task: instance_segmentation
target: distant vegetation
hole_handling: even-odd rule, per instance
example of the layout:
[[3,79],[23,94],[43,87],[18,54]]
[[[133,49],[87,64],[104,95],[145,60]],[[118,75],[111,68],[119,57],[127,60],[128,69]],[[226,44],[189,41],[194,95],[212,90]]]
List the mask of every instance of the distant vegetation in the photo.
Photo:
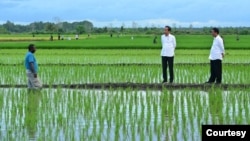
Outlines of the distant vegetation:
[[[73,23],[66,22],[62,22],[59,18],[55,18],[53,22],[34,22],[27,25],[24,25],[16,24],[10,21],[8,21],[0,26],[0,34],[24,33],[37,34],[91,34],[96,33],[123,34],[161,34],[162,32],[162,27],[158,27],[153,25],[150,27],[140,27],[134,22],[131,24],[133,25],[128,27],[124,25],[124,24],[119,27],[113,27],[112,24],[109,25],[105,27],[96,27],[89,21],[71,22]],[[182,34],[189,34],[194,35],[209,34],[211,27],[195,28],[191,23],[189,27],[184,27],[178,26],[175,24],[171,25],[173,29],[173,33],[181,35]],[[221,31],[224,35],[236,34],[241,35],[250,35],[250,27],[220,27]]]

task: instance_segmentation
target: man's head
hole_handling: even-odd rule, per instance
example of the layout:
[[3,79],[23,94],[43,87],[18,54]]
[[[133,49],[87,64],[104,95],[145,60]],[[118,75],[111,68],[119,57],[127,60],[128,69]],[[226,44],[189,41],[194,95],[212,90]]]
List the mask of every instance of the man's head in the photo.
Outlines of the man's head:
[[211,33],[213,37],[216,37],[219,33],[219,29],[217,28],[212,28]]
[[165,26],[164,33],[165,35],[169,35],[171,31],[171,27],[169,26]]
[[36,49],[34,44],[30,44],[28,47],[28,49],[31,53],[35,53]]

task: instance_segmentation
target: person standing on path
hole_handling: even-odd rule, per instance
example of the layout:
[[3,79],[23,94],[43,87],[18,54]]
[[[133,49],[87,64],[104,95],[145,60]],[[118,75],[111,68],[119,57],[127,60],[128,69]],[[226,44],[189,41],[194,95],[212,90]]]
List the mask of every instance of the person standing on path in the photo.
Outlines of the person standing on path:
[[75,36],[76,41],[77,40],[79,39],[79,35],[77,33]]
[[212,84],[212,83],[216,82],[216,84],[221,84],[222,78],[222,61],[224,57],[225,52],[223,39],[222,38],[219,34],[219,29],[217,28],[213,28],[211,31],[211,33],[214,38],[213,43],[211,48],[209,57],[210,61],[210,77],[208,81],[206,83]]
[[169,67],[169,71],[170,77],[169,82],[172,83],[173,83],[174,79],[174,69],[173,71],[174,63],[174,57],[176,45],[176,40],[175,36],[171,34],[171,27],[169,26],[165,26],[164,33],[161,37],[162,48],[161,52],[162,62],[163,82],[161,83],[167,83],[167,67]]
[[28,52],[26,53],[25,60],[25,65],[26,71],[28,82],[28,88],[31,89],[40,89],[42,88],[42,84],[38,77],[37,72],[38,74],[38,65],[35,57],[34,54],[36,52],[36,48],[34,44],[30,44],[28,47]]

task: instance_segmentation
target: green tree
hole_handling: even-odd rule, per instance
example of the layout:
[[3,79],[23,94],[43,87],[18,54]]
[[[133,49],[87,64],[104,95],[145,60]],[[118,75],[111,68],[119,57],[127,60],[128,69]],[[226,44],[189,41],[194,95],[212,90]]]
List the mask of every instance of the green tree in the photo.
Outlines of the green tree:
[[92,32],[93,27],[94,27],[92,23],[88,21],[83,21],[82,23],[84,27],[85,31],[85,32],[89,33]]
[[52,34],[56,31],[56,27],[55,24],[51,23],[47,23],[46,28],[45,30],[49,33]]
[[248,35],[249,33],[249,31],[245,29],[241,31],[240,30],[240,35]]
[[103,30],[104,33],[107,33],[108,32],[108,28],[106,27],[104,27]]
[[120,31],[122,34],[124,31],[124,26],[121,26]]
[[84,21],[80,22],[76,22],[71,24],[76,28],[74,29],[78,32],[77,33],[81,34],[85,33],[89,33],[92,32],[93,28],[94,27],[92,23],[88,21]]
[[4,24],[3,25],[3,26],[6,30],[10,32],[14,32],[15,30],[15,24],[9,21],[8,21]]
[[85,30],[83,25],[78,25],[76,28],[77,33],[81,34],[85,33]]
[[9,32],[4,28],[4,27],[0,25],[0,34],[5,34]]

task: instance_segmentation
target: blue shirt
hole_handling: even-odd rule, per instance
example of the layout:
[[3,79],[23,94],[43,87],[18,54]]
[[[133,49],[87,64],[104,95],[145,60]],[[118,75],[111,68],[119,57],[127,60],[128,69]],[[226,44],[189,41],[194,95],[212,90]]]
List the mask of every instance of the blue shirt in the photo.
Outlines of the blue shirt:
[[33,53],[29,52],[27,54],[26,52],[25,61],[25,67],[26,69],[31,71],[30,63],[33,62],[35,71],[36,74],[38,71],[38,64],[37,64],[35,56],[34,57]]

